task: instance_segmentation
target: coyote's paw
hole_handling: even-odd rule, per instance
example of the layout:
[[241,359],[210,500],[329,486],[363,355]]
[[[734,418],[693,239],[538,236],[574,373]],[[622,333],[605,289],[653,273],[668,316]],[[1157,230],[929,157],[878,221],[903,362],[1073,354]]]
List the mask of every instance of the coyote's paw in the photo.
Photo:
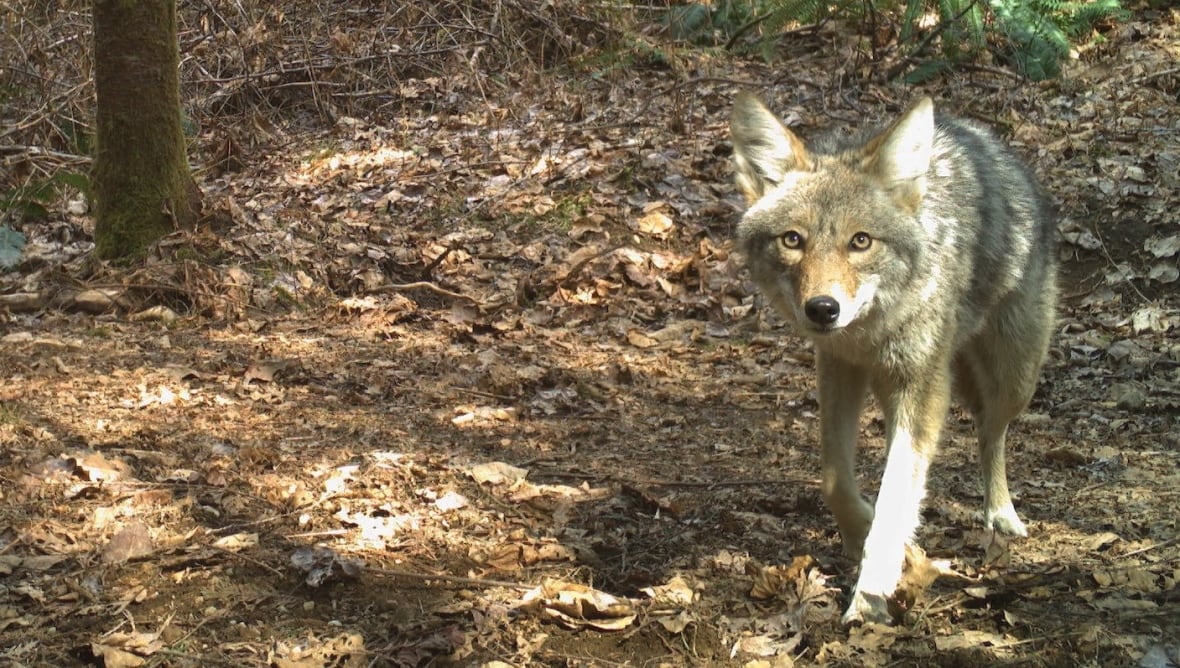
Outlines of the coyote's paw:
[[841,621],[844,626],[850,626],[863,623],[875,623],[888,625],[893,622],[886,597],[875,594],[867,594],[858,590],[854,593],[849,607],[843,616]]
[[874,510],[863,498],[856,496],[850,501],[844,501],[845,507],[844,511],[837,514],[838,523],[844,554],[853,561],[860,562],[862,558],[865,541],[873,522]]
[[985,527],[1010,536],[1027,537],[1028,533],[1027,528],[1018,516],[1013,506],[1010,502],[1005,506],[992,510],[987,511],[984,518]]

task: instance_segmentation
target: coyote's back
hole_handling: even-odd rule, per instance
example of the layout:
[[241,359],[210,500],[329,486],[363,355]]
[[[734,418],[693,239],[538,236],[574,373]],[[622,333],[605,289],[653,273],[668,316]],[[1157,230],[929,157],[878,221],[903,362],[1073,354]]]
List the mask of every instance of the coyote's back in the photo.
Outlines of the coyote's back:
[[[752,96],[737,101],[732,122],[737,181],[750,206],[738,227],[738,243],[755,282],[798,332],[814,339],[819,370],[825,497],[835,515],[848,553],[861,557],[861,573],[846,620],[881,619],[901,573],[904,544],[916,529],[926,474],[947,409],[952,379],[976,417],[985,487],[984,522],[998,530],[1023,536],[1027,531],[1013,508],[1007,485],[1003,451],[1007,425],[1029,402],[1048,343],[1056,300],[1053,215],[1034,181],[1018,159],[990,133],[972,123],[935,115],[929,98],[919,101],[889,127],[841,139],[831,136],[807,145]],[[875,513],[890,521],[873,523],[874,509],[860,497],[853,472],[857,419],[868,387],[884,409],[890,450]]]

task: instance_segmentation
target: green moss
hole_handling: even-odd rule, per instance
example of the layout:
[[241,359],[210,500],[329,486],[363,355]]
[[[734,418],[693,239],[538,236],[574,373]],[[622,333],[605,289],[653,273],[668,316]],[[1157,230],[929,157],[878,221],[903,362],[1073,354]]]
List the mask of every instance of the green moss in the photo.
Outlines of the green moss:
[[522,212],[506,214],[502,219],[505,227],[520,227],[537,232],[564,232],[570,230],[575,222],[586,215],[589,205],[592,201],[589,193],[576,193],[558,199],[553,207],[544,213],[537,215]]
[[301,158],[301,162],[305,165],[316,161],[325,159],[337,154],[341,151],[341,147],[335,143],[324,143],[320,145],[312,148]]
[[275,284],[272,288],[276,302],[289,308],[300,310],[303,308],[303,304],[296,297],[283,287]]
[[24,421],[23,415],[17,407],[13,405],[0,402],[0,425],[16,425]]

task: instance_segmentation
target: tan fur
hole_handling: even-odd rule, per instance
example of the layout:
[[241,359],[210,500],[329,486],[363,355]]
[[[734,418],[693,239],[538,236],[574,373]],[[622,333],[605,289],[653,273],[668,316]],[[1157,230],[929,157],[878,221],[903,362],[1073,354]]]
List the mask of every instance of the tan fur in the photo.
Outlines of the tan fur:
[[[1008,425],[1031,399],[1052,328],[1056,291],[1052,216],[1036,186],[1016,158],[986,131],[967,122],[936,118],[931,100],[922,98],[884,130],[860,139],[823,141],[809,147],[750,95],[738,99],[732,119],[737,180],[750,205],[738,228],[738,240],[754,281],[799,332],[811,338],[816,349],[821,415],[822,494],[836,518],[846,553],[860,561],[860,573],[844,622],[890,620],[886,603],[901,579],[905,545],[917,528],[930,462],[935,453],[954,385],[975,414],[984,482],[984,522],[993,529],[1018,536],[1027,533],[1012,504],[1005,471],[1004,444]],[[875,508],[862,498],[854,473],[858,417],[871,390],[885,414],[888,455]]]

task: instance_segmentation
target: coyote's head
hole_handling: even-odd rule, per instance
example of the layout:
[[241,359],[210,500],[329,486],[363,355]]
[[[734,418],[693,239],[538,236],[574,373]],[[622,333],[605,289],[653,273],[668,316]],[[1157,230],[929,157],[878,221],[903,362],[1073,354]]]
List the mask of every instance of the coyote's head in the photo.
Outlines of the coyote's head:
[[737,183],[749,204],[736,233],[753,278],[776,307],[804,333],[817,335],[841,330],[863,319],[883,305],[885,292],[898,290],[908,281],[907,273],[921,249],[922,230],[918,215],[925,194],[935,138],[933,107],[929,97],[918,101],[899,119],[879,134],[842,141],[828,140],[809,148],[755,97],[743,94],[737,101],[731,123]]

